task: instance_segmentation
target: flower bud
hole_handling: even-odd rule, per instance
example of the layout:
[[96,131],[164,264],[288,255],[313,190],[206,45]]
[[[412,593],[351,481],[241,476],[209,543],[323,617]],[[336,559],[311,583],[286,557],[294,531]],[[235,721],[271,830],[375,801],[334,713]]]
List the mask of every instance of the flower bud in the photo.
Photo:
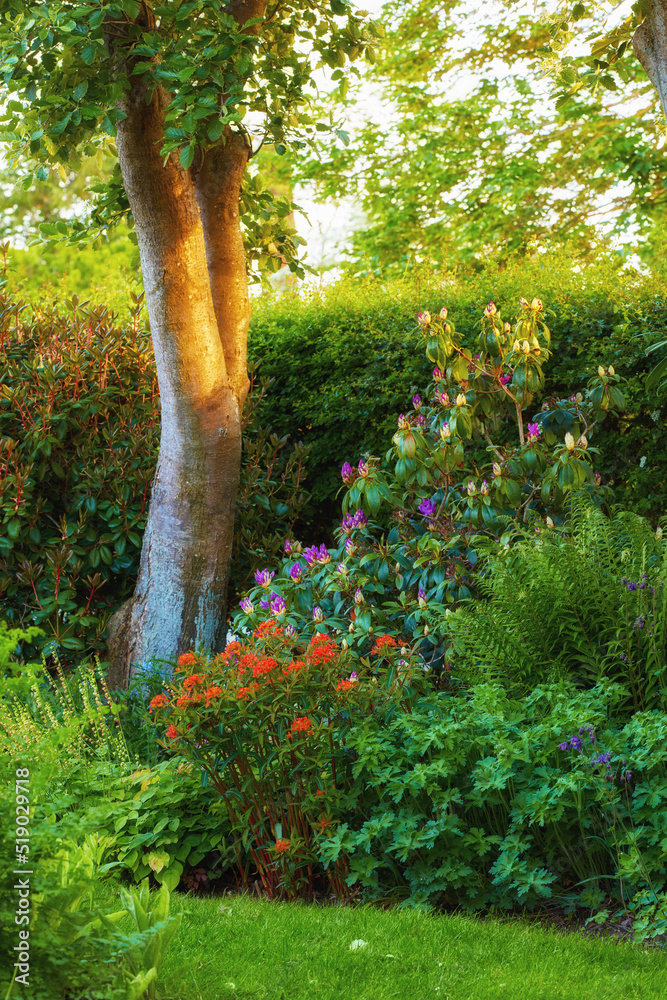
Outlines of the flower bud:
[[493,462],[493,473],[495,477],[500,477],[502,474],[502,465],[498,462]]
[[546,520],[547,527],[550,529],[554,529],[554,522],[552,518],[551,517],[547,515]]
[[357,588],[355,592],[354,599],[355,604],[361,606],[364,602],[364,597],[362,592],[360,588]]
[[543,310],[543,306],[542,301],[538,298],[534,298],[531,303],[530,309],[538,312]]
[[613,366],[611,364],[608,368],[608,373],[609,375],[613,375],[615,374],[615,370]]
[[409,654],[409,650],[408,647],[402,646],[400,651],[402,656],[405,656]]
[[429,628],[427,624],[426,626],[424,626],[423,632],[424,636],[428,636],[429,632]]
[[349,633],[354,633],[355,629],[355,627],[353,623],[351,624],[350,624],[348,629]]
[[577,442],[577,446],[582,448],[586,450],[588,443],[586,435],[582,434],[578,440]]
[[530,351],[530,346],[527,340],[524,340],[521,345],[521,350],[523,354],[527,355]]
[[349,648],[348,645],[347,640],[343,639],[341,643],[342,650],[345,651]]
[[606,373],[604,367],[600,366],[597,368],[598,374],[601,378],[605,376]]
[[400,563],[396,562],[395,567],[395,573],[396,575],[400,575],[402,571],[402,567],[401,567]]
[[459,393],[456,397],[456,406],[461,407],[466,405],[466,398],[463,393]]
[[528,309],[529,305],[526,299],[520,296],[519,303],[522,309]]
[[426,311],[418,314],[418,323],[423,326],[429,325],[431,322],[431,317],[430,312]]
[[489,491],[488,483],[487,483],[486,479],[483,479],[480,488],[480,493],[484,496],[488,495]]
[[443,321],[447,319],[448,312],[446,308],[444,307],[443,307],[440,312],[440,317]]
[[504,334],[508,336],[511,332],[511,327],[509,323],[505,321],[504,326]]
[[495,315],[497,311],[494,302],[490,301],[485,309],[485,315],[489,317]]
[[655,539],[659,541],[660,540],[662,539],[663,535],[663,529],[660,525],[656,530],[655,535]]
[[570,432],[566,432],[565,437],[565,444],[568,451],[573,451],[575,446],[575,442],[573,436]]
[[451,432],[448,422],[442,425],[439,431],[441,439],[444,442],[451,440]]

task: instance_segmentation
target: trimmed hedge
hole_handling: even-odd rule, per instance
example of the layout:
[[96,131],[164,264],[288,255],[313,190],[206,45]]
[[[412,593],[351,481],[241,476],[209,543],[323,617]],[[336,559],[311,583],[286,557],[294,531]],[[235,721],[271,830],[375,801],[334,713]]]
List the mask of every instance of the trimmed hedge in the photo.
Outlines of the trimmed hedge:
[[665,396],[648,395],[643,381],[657,358],[645,356],[646,345],[665,336],[665,282],[661,273],[646,276],[623,266],[619,257],[603,256],[583,270],[561,252],[512,263],[502,269],[492,264],[477,273],[413,276],[398,282],[344,280],[328,288],[301,296],[291,293],[256,304],[249,344],[251,359],[261,362],[261,372],[276,379],[264,416],[280,434],[288,433],[312,446],[308,484],[316,504],[315,530],[319,531],[339,514],[340,466],[368,451],[383,458],[395,431],[397,414],[407,408],[410,398],[430,380],[432,367],[425,355],[415,318],[424,308],[436,314],[446,304],[453,322],[472,339],[478,333],[482,307],[491,299],[512,319],[520,296],[543,299],[552,336],[553,356],[545,367],[545,395],[564,396],[582,389],[599,364],[613,365],[628,381],[622,386],[629,406],[625,415],[611,416],[595,431],[593,445],[601,450],[597,466],[605,482],[614,486],[618,502],[655,518],[667,505],[661,441]]

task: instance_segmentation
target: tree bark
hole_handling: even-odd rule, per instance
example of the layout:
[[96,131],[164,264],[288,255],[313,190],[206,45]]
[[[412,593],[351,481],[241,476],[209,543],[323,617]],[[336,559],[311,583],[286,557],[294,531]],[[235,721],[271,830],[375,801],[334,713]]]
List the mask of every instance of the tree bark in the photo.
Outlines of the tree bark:
[[633,48],[636,55],[650,79],[658,94],[664,111],[667,116],[667,0],[652,0],[648,14],[635,33],[633,39]]
[[205,161],[203,175],[218,177],[216,197],[181,166],[175,153],[163,164],[160,150],[169,95],[158,89],[147,107],[145,87],[136,86],[122,105],[127,116],[118,126],[117,146],[123,180],[135,222],[156,362],[161,402],[161,443],[135,593],[129,609],[122,610],[111,628],[117,631],[109,678],[120,687],[136,667],[154,658],[173,658],[196,647],[220,651],[226,640],[226,598],[233,539],[233,525],[241,456],[241,413],[247,389],[246,342],[250,313],[238,205],[240,186],[248,155],[234,141],[227,143],[210,167]]

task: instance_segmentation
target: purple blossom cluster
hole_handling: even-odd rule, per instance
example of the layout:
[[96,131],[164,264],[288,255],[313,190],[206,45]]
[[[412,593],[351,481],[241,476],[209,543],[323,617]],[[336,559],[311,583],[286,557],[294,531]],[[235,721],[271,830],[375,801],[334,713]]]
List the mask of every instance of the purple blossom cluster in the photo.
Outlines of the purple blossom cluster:
[[332,560],[330,554],[325,544],[322,544],[318,547],[314,545],[305,549],[303,555],[309,566],[313,566],[318,563],[323,565],[328,563]]
[[418,508],[419,512],[426,517],[434,518],[437,508],[437,503],[434,499],[429,500],[425,498],[420,501]]
[[254,577],[257,584],[263,587],[269,587],[276,572],[268,569],[261,570],[255,570]]
[[346,461],[343,465],[341,469],[341,476],[346,485],[352,485],[356,478],[356,474],[350,463]]
[[640,579],[637,583],[624,577],[622,579],[622,584],[628,591],[635,592],[635,591],[648,589],[654,595],[657,591],[657,587],[664,585],[659,581],[656,587],[649,587],[648,582],[648,576],[646,572],[642,572]]
[[290,579],[296,583],[301,582],[302,578],[302,570],[301,565],[297,562],[290,567],[289,571],[289,575]]
[[341,525],[344,532],[349,536],[355,529],[365,527],[368,523],[368,518],[364,511],[359,509],[353,514],[348,514],[344,515]]
[[279,615],[285,613],[287,608],[286,603],[282,596],[274,592],[272,592],[270,596],[270,600],[264,599],[260,600],[260,606],[265,609],[270,609],[275,614]]

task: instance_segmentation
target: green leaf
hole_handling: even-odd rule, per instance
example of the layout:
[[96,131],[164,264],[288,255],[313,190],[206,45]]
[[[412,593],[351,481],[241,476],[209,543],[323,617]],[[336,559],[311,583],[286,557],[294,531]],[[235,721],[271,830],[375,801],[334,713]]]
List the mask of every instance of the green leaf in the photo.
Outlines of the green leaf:
[[72,94],[73,99],[77,102],[81,101],[86,94],[88,90],[89,86],[89,80],[84,80],[76,86]]
[[190,168],[194,160],[195,152],[195,146],[193,143],[182,149],[179,156],[179,160],[182,166],[186,170]]

